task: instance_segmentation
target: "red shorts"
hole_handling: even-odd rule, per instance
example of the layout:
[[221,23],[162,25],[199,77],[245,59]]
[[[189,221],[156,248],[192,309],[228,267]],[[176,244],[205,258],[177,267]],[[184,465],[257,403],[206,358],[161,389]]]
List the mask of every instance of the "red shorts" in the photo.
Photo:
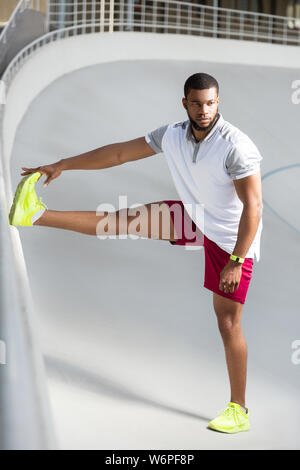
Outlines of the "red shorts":
[[233,293],[229,293],[219,290],[220,274],[223,269],[230,259],[230,254],[225,251],[214,242],[207,238],[194,223],[185,209],[182,201],[176,200],[165,200],[164,202],[169,206],[169,210],[174,203],[174,205],[170,211],[171,216],[176,232],[180,238],[175,242],[169,241],[173,245],[196,246],[203,246],[205,254],[205,270],[204,287],[222,296],[244,304],[252,275],[253,263],[253,258],[246,258],[242,266],[242,275],[239,286]]

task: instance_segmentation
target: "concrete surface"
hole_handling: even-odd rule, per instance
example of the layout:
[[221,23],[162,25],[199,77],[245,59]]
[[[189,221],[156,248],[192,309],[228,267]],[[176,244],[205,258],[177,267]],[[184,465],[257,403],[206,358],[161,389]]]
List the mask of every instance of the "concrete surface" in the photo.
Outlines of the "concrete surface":
[[[226,435],[207,430],[206,423],[225,407],[230,397],[224,353],[212,305],[212,293],[203,288],[204,268],[204,251],[187,251],[163,241],[145,240],[103,240],[73,232],[42,227],[19,227],[36,310],[39,316],[39,339],[43,347],[53,414],[60,447],[66,449],[300,449],[299,427],[300,409],[299,396],[300,366],[292,363],[292,342],[300,338],[299,302],[297,295],[299,280],[299,167],[293,167],[270,175],[263,180],[264,207],[261,261],[254,264],[254,274],[243,313],[243,324],[249,353],[247,399],[252,427],[249,433]],[[132,61],[124,60],[84,68],[56,80],[35,99],[18,128],[11,161],[12,184],[15,189],[20,178],[21,166],[36,166],[79,154],[102,145],[136,138],[161,125],[187,118],[181,103],[184,80],[193,73],[201,70],[216,76],[220,84],[221,110],[224,117],[252,137],[263,154],[262,175],[299,162],[299,107],[291,102],[291,82],[299,77],[299,69],[220,64],[200,61]],[[164,155],[160,155],[101,171],[68,171],[45,189],[39,181],[36,190],[50,208],[57,210],[95,210],[100,202],[112,203],[118,209],[118,195],[126,195],[130,204],[178,198]]]

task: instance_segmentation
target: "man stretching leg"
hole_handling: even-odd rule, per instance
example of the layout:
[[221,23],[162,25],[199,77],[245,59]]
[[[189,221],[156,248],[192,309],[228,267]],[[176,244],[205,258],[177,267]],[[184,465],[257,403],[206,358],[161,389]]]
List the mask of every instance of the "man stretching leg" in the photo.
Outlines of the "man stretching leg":
[[[205,254],[205,276],[204,287],[213,292],[213,304],[219,328],[224,345],[231,391],[230,401],[222,414],[208,424],[209,428],[228,433],[232,433],[249,430],[249,414],[245,402],[247,359],[247,347],[241,326],[242,312],[252,275],[254,254],[258,262],[260,257],[260,240],[262,229],[262,193],[260,167],[261,156],[257,148],[248,136],[224,119],[218,110],[219,100],[219,85],[215,78],[205,73],[196,73],[185,81],[182,103],[188,115],[188,120],[163,125],[142,137],[130,141],[108,145],[74,157],[63,159],[53,164],[32,168],[23,167],[22,180],[18,186],[10,212],[9,221],[11,225],[40,225],[76,231],[85,234],[101,236],[128,234],[168,241],[173,245],[203,245]],[[134,209],[124,209],[114,212],[104,212],[100,215],[94,211],[50,211],[36,196],[34,184],[44,173],[46,177],[45,186],[66,170],[101,169],[148,157],[162,152],[166,157],[180,200],[154,202]],[[204,224],[200,213],[193,210],[200,205],[204,208]],[[186,224],[194,237],[186,236]],[[174,208],[179,211],[179,217],[175,217]]]

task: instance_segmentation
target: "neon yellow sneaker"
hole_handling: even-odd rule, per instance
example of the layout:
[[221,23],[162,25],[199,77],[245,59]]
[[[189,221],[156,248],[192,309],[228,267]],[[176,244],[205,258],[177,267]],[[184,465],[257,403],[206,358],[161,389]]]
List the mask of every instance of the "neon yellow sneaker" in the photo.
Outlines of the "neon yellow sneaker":
[[32,216],[42,209],[44,210],[49,208],[42,202],[42,198],[38,199],[35,190],[35,183],[41,175],[39,171],[31,174],[24,177],[20,182],[16,190],[12,206],[11,207],[9,215],[9,221],[10,225],[32,226],[33,225],[31,220]]
[[208,423],[208,428],[222,432],[227,433],[235,433],[243,431],[248,431],[250,428],[248,408],[246,414],[238,403],[230,402],[226,409],[223,412],[223,413],[213,420]]

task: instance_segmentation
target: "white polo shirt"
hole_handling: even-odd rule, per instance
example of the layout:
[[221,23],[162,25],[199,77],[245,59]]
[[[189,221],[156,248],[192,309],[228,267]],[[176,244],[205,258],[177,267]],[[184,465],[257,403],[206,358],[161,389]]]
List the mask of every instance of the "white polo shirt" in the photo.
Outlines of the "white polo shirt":
[[[145,138],[147,143],[158,153],[163,152],[166,157],[177,192],[187,211],[192,219],[206,237],[214,242],[226,252],[232,254],[236,244],[240,220],[243,209],[243,204],[237,194],[233,181],[256,173],[260,171],[261,154],[250,138],[239,129],[223,119],[223,115],[219,112],[219,119],[206,137],[202,140],[197,142],[192,132],[189,120],[177,122],[160,127],[146,134]],[[260,259],[260,243],[263,224],[261,217],[255,237],[245,257]],[[204,204],[204,218],[192,208],[200,204]]]

